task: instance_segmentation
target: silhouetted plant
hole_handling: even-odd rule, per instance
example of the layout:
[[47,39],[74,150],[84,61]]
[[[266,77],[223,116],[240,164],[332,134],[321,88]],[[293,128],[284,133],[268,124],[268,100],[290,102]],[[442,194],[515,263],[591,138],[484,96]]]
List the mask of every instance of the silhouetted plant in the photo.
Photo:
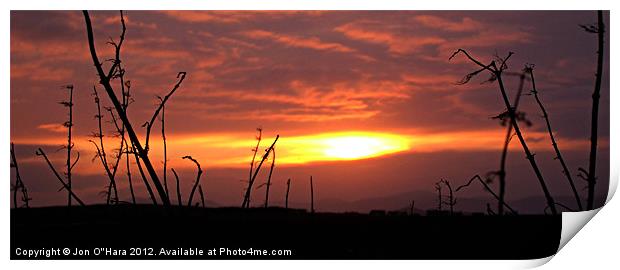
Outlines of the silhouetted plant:
[[[471,184],[474,180],[478,180],[488,192],[492,194],[499,202],[500,200],[500,199],[498,195],[491,189],[479,175],[475,175],[465,184],[460,186],[455,189],[455,193],[466,187],[470,186]],[[503,203],[504,207],[508,209],[511,213],[516,215],[518,213],[504,201],[501,201]],[[487,203],[487,208],[489,208],[488,205]]]
[[197,167],[197,173],[196,180],[190,193],[187,206],[190,207],[192,204],[192,202],[195,191],[199,184],[200,178],[203,172],[200,165],[197,160],[196,160],[190,156],[184,156],[183,159],[188,159],[195,163]]
[[[440,186],[441,184],[445,185],[448,189],[448,200],[446,201],[440,201],[440,204],[444,204],[450,207],[450,214],[453,215],[454,213],[454,206],[456,205],[457,201],[454,195],[454,193],[449,181],[442,179],[438,182]],[[439,192],[441,192],[441,189],[439,189]]]
[[203,191],[201,185],[199,185],[198,188],[201,201],[202,207],[205,208],[205,203]]
[[[549,208],[554,215],[558,214],[553,197],[549,191],[547,185],[538,165],[523,136],[517,121],[514,107],[511,105],[506,92],[502,78],[502,73],[507,67],[506,61],[514,54],[511,52],[504,58],[493,60],[490,64],[485,65],[471,56],[469,53],[462,49],[458,49],[450,58],[451,59],[460,53],[465,55],[470,60],[481,68],[465,76],[459,83],[464,84],[470,81],[475,76],[484,71],[487,71],[491,73],[491,77],[488,81],[497,81],[501,95],[509,117],[525,153],[536,176],[546,198]],[[496,61],[500,62],[498,67]]]
[[135,146],[132,141],[132,151],[134,154],[135,161],[142,180],[149,195],[154,205],[158,205],[155,195],[150,185],[147,180],[147,178],[141,165],[139,155],[137,150]]
[[255,138],[257,142],[256,146],[251,150],[253,152],[253,156],[251,161],[250,164],[250,168],[249,172],[248,181],[246,182],[250,183],[252,179],[253,174],[253,170],[255,163],[256,156],[259,148],[262,137],[262,128],[258,127],[260,128],[256,128],[258,134]]
[[[67,140],[67,145],[62,147],[67,149],[66,170],[65,174],[67,179],[67,184],[69,188],[72,186],[72,175],[71,170],[75,164],[71,163],[71,150],[73,149],[74,145],[72,141],[73,112],[73,95],[74,85],[67,85],[63,87],[69,91],[69,99],[66,101],[62,101],[58,103],[68,108],[68,121],[64,122],[63,126],[67,127],[68,131]],[[71,206],[71,197],[72,196],[68,195],[68,206]],[[79,160],[79,151],[76,158],[75,163]]]
[[[35,152],[36,155],[43,156],[43,157],[50,168],[54,174],[64,187],[59,190],[59,191],[63,189],[64,189],[68,190],[69,196],[76,200],[81,206],[86,206],[72,190],[71,186],[64,182],[61,177],[56,170],[49,160],[47,156],[41,148],[37,148],[39,149]],[[75,163],[71,166],[71,167],[75,165]]]
[[242,208],[249,208],[250,206],[250,198],[253,184],[264,162],[268,157],[270,153],[274,147],[276,143],[279,138],[279,135],[276,135],[276,137],[274,141],[271,146],[267,149],[265,150],[265,154],[264,154],[253,175],[248,184],[242,205]]
[[437,210],[441,211],[443,206],[442,189],[441,181],[439,181],[435,183],[435,190],[437,191],[438,197],[438,201]]
[[[138,160],[138,155],[131,147],[131,150],[125,137],[125,126],[119,124],[112,108],[106,106],[106,109],[110,114],[113,124],[116,129],[117,135],[120,139],[120,144],[113,169],[115,175],[118,166],[123,153],[126,153],[126,170],[132,200],[133,204],[136,204],[135,194],[131,176],[130,159],[129,154],[133,154]],[[119,79],[122,96],[121,106],[124,112],[127,113],[129,105],[133,100],[130,93],[131,87],[131,81],[125,81],[124,76],[125,72],[120,63],[118,66],[119,70],[117,76]],[[143,178],[145,185],[148,185],[146,178]],[[148,186],[146,190],[150,190],[150,186]]]
[[410,216],[413,216],[414,214],[415,204],[415,200],[412,200],[410,208]]
[[[95,116],[98,122],[98,133],[93,132],[92,136],[98,139],[99,144],[93,140],[89,140],[96,148],[96,154],[93,160],[99,158],[106,173],[109,179],[109,183],[107,187],[106,198],[106,204],[109,205],[113,201],[118,203],[118,194],[115,179],[115,174],[117,170],[118,166],[118,162],[120,158],[117,159],[116,165],[112,171],[109,166],[103,138],[104,136],[102,126],[102,118],[100,100],[97,92],[96,87],[93,86],[93,94],[95,103],[97,107],[97,113]],[[114,199],[111,199],[112,191],[114,191]]]
[[[90,53],[92,60],[96,68],[99,79],[99,83],[103,86],[124,126],[132,144],[132,149],[137,153],[137,157],[142,160],[155,187],[163,204],[166,206],[170,205],[169,200],[156,172],[148,156],[148,137],[153,120],[148,122],[147,133],[146,148],[143,148],[124,110],[115,93],[114,89],[111,85],[111,80],[117,77],[122,70],[119,66],[121,63],[120,53],[125,36],[126,28],[122,10],[120,13],[122,30],[118,44],[113,41],[109,42],[115,49],[115,57],[111,66],[107,73],[104,72],[102,65],[99,61],[96,50],[92,25],[88,11],[83,11],[85,21]],[[171,93],[176,89],[185,76],[185,72],[181,72],[177,77],[181,78]],[[140,162],[137,161],[138,167],[146,183],[146,178],[141,168]],[[155,196],[151,196],[155,204],[156,204]],[[159,109],[153,114],[156,118]],[[165,98],[159,108],[161,107],[167,98]]]
[[534,97],[543,115],[546,125],[549,136],[556,155],[556,158],[560,163],[562,167],[563,173],[566,177],[569,183],[577,204],[580,211],[583,210],[582,203],[571,175],[569,170],[559,148],[554,136],[551,126],[548,114],[545,108],[538,95],[538,91],[536,86],[533,69],[533,65],[529,65],[525,67],[525,72],[529,73],[532,85],[531,93]]
[[[169,192],[167,182],[167,147],[165,131],[165,106],[162,106],[161,121],[161,131],[163,143],[163,176],[164,188],[167,196],[169,197]],[[161,103],[163,104],[163,100],[159,97]]]
[[[507,129],[500,161],[500,167],[499,171],[490,173],[489,181],[491,181],[493,175],[497,175],[499,178],[499,190],[498,211],[498,215],[503,215],[504,213],[505,190],[506,184],[506,164],[508,152],[509,145],[512,139],[513,135],[513,126],[511,121],[506,121],[505,117],[501,119],[500,118],[502,126],[508,125]],[[519,76],[519,84],[515,98],[513,103],[514,110],[517,111],[519,103],[521,97],[524,84],[525,77],[525,73],[514,74]],[[525,113],[519,113],[516,115],[520,115],[523,117],[517,117],[517,120],[524,121],[527,125],[531,125],[525,117]],[[508,115],[508,119],[510,118]]]
[[491,208],[489,203],[486,204],[487,215],[495,215],[495,213]]
[[186,76],[186,72],[180,72],[176,75],[178,80],[177,82],[167,95],[162,98],[158,96],[157,97],[160,101],[159,105],[153,114],[152,118],[147,122],[143,124],[143,127],[146,127],[146,135],[145,150],[148,154],[149,148],[149,141],[151,129],[160,111],[162,111],[165,105],[168,100],[176,91],[180,86],[184,80]]
[[314,191],[313,178],[314,177],[310,176],[310,186],[311,208],[311,213],[313,213],[315,212],[314,205]]
[[266,183],[266,189],[265,202],[265,206],[263,207],[267,208],[268,206],[269,196],[269,192],[271,184],[271,179],[273,171],[275,164],[276,153],[275,148],[272,151],[272,160],[270,169],[267,182]]
[[174,169],[175,168],[171,168],[172,171],[175,177],[176,181],[176,189],[178,204],[180,206],[182,206],[182,198],[180,188],[180,183],[178,175]]
[[290,187],[291,180],[290,177],[287,181],[287,186],[285,200],[285,208],[288,209],[288,203]]
[[12,187],[13,195],[13,200],[14,208],[19,208],[17,201],[17,194],[19,190],[22,194],[21,200],[23,203],[22,207],[29,208],[29,201],[32,199],[28,195],[26,186],[22,180],[20,175],[19,168],[16,157],[15,156],[14,145],[11,141],[10,148],[11,160],[10,167],[15,169],[15,183]]
[[583,172],[588,185],[588,193],[586,210],[590,210],[594,208],[594,202],[596,178],[596,164],[598,140],[598,121],[599,105],[604,57],[604,45],[605,25],[603,19],[603,12],[599,10],[597,14],[598,21],[596,26],[592,25],[580,25],[587,33],[593,33],[597,34],[598,38],[597,63],[597,69],[595,77],[595,84],[592,96],[593,106],[592,104],[591,124],[590,145],[589,166],[587,171],[580,168],[580,171]]
[[125,144],[126,164],[126,173],[128,178],[128,182],[131,195],[132,203],[135,204],[136,204],[136,200],[133,185],[131,175],[130,164],[130,160],[129,155],[131,152],[129,149],[127,142],[125,140]]

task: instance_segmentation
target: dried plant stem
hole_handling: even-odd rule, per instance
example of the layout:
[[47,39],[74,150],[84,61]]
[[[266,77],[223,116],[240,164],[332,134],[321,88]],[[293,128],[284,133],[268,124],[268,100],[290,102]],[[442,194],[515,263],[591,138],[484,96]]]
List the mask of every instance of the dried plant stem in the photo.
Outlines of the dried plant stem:
[[174,168],[171,168],[172,171],[175,177],[176,181],[176,189],[178,204],[180,206],[182,206],[182,198],[180,188],[180,183],[179,178]]
[[[499,186],[498,215],[503,215],[504,213],[505,190],[506,186],[506,164],[509,145],[512,138],[513,131],[513,127],[512,122],[509,122],[508,125],[503,147],[502,153],[500,161],[500,169],[498,173],[499,179]],[[520,101],[522,94],[523,86],[524,88],[525,73],[521,73],[519,76],[519,84],[516,96],[513,104],[515,112],[517,111]]]
[[195,164],[197,167],[197,173],[196,180],[190,193],[187,206],[191,208],[192,204],[193,197],[197,187],[199,186],[200,178],[203,172],[199,163],[199,162],[190,156],[184,156],[183,159],[188,159],[195,163]]
[[415,204],[415,200],[412,200],[412,202],[410,208],[410,216],[413,216],[414,215],[414,211],[415,207],[414,209]]
[[[66,163],[67,172],[66,174],[67,178],[67,184],[70,189],[72,185],[71,162],[71,150],[73,146],[72,139],[73,114],[73,92],[74,86],[70,85],[66,87],[69,89],[69,101],[65,104],[69,109],[69,115],[68,113],[69,119],[65,124],[68,129],[67,156]],[[68,206],[70,207],[72,203],[71,196],[69,193],[68,198]]]
[[555,202],[547,186],[541,171],[536,162],[534,156],[531,152],[517,123],[514,110],[511,106],[506,93],[501,76],[501,72],[498,72],[497,75],[501,93],[506,107],[509,112],[514,129],[528,159],[536,175],[540,185],[546,198],[548,204],[551,211],[554,215],[558,214]]
[[250,204],[250,197],[253,184],[259,172],[262,165],[267,158],[274,147],[276,143],[279,138],[279,135],[277,135],[274,141],[271,146],[267,149],[261,160],[248,184],[242,205],[242,208],[249,208]]
[[85,204],[79,198],[72,190],[70,186],[62,180],[62,179],[54,167],[51,163],[48,158],[44,152],[41,148],[38,148],[37,152],[35,153],[38,155],[43,156],[46,162],[56,177],[61,183],[62,184],[64,189],[68,191],[70,197],[71,197],[78,202],[81,206],[85,206]]
[[25,204],[23,205],[25,208],[29,208],[29,201],[31,200],[28,196],[26,187],[22,180],[20,175],[19,168],[15,154],[13,141],[10,145],[11,163],[11,167],[15,169],[15,179],[16,177],[15,183],[13,187],[13,198],[14,208],[18,208],[17,199],[17,195],[18,189],[22,194],[22,202]]
[[178,81],[169,92],[167,95],[162,98],[158,96],[160,103],[153,115],[150,121],[145,123],[144,125],[147,129],[146,133],[145,146],[145,150],[148,154],[149,148],[149,141],[151,129],[160,111],[162,111],[166,103],[169,99],[176,91],[180,87],[186,76],[186,72],[179,72],[177,75]]
[[314,191],[313,178],[314,177],[310,176],[310,186],[311,208],[311,213],[313,213],[315,212],[314,205]]
[[96,148],[98,156],[107,175],[109,179],[109,183],[107,187],[107,193],[106,204],[109,205],[111,203],[112,199],[111,200],[112,191],[114,191],[115,197],[114,201],[118,202],[118,195],[115,180],[115,174],[116,170],[114,170],[114,173],[111,171],[107,160],[107,155],[105,151],[105,147],[103,137],[102,120],[103,116],[101,113],[100,99],[99,99],[96,87],[93,86],[93,94],[97,108],[97,115],[94,117],[97,118],[98,124],[98,132],[93,135],[94,137],[98,138],[99,146],[95,141],[89,140]]
[[139,156],[132,141],[132,151],[134,154],[135,159],[137,167],[142,179],[146,189],[154,205],[158,205],[158,204],[152,189],[150,185],[147,180],[145,173],[140,162]]
[[201,185],[199,185],[198,188],[201,201],[202,207],[205,208],[205,203],[203,191]]
[[[498,195],[485,183],[479,175],[475,175],[465,184],[460,186],[455,189],[455,193],[462,189],[469,186],[474,180],[478,180],[488,192],[492,194],[499,202],[501,200],[500,199]],[[503,203],[504,207],[508,209],[511,213],[516,215],[518,213],[504,201]]]
[[165,106],[162,106],[161,121],[161,131],[163,143],[163,179],[165,192],[168,197],[169,197],[169,192],[167,182],[167,147],[165,131]]
[[103,69],[101,64],[99,61],[96,50],[92,25],[88,11],[83,11],[87,31],[88,41],[91,57],[95,66],[100,79],[100,84],[102,84],[108,95],[127,131],[133,147],[137,154],[143,161],[146,168],[164,206],[169,206],[170,204],[169,200],[153,166],[148,156],[148,152],[142,147],[138,138],[121,104],[116,96],[115,92],[110,83],[111,78],[114,73],[118,63],[120,63],[120,59],[119,55],[122,42],[124,40],[125,28],[122,12],[121,13],[121,21],[123,28],[119,44],[114,44],[116,49],[116,58],[115,63],[110,70],[107,76]]
[[528,67],[525,69],[529,71],[532,87],[532,93],[543,115],[546,125],[549,136],[556,155],[556,159],[559,160],[563,170],[563,173],[566,177],[569,183],[571,188],[577,204],[580,211],[583,209],[580,197],[573,180],[567,165],[561,153],[554,136],[551,126],[548,114],[545,108],[538,95],[538,91],[536,86],[533,69],[532,67]]
[[442,193],[442,189],[441,182],[436,182],[435,185],[435,190],[437,191],[438,197],[438,203],[437,208],[440,212],[442,210],[443,202]]
[[591,130],[590,139],[591,143],[590,148],[589,163],[589,167],[587,175],[588,190],[587,205],[587,210],[591,210],[594,209],[595,186],[596,182],[596,162],[597,156],[598,134],[598,121],[599,105],[604,57],[604,47],[605,25],[603,19],[603,12],[599,10],[597,13],[598,20],[597,31],[598,39],[597,62],[597,69],[594,90],[592,96],[593,106],[592,104],[591,125]]
[[291,180],[290,177],[287,181],[287,186],[285,200],[285,208],[288,209],[288,203],[290,187]]
[[269,195],[270,188],[271,184],[271,179],[273,171],[275,164],[276,153],[275,148],[272,151],[272,160],[270,169],[266,186],[265,204],[264,207],[266,208],[268,207]]
[[132,202],[135,206],[136,203],[136,200],[131,176],[130,163],[129,153],[130,153],[129,147],[126,141],[125,142],[126,164],[126,168],[128,180],[131,196]]
[[454,198],[454,194],[453,190],[449,181],[443,179],[439,181],[439,184],[443,184],[442,183],[447,187],[449,192],[448,195],[448,201],[441,201],[440,203],[448,205],[450,208],[450,215],[453,215],[454,213],[454,205],[456,205],[456,199]]
[[[260,143],[262,139],[262,130],[261,128],[257,128],[258,134],[256,137],[257,143],[255,147],[255,148],[252,149],[253,155],[252,159],[250,163],[250,167],[248,179],[248,184],[252,181],[253,171],[256,157]],[[245,195],[244,198],[244,203],[242,204],[245,204]]]
[[468,54],[465,50],[460,49],[452,55],[454,56],[459,53],[465,54],[469,60],[481,67],[481,70],[486,70],[492,73],[495,78],[496,78],[503,101],[517,136],[522,146],[528,160],[535,174],[547,201],[549,208],[554,215],[558,214],[555,202],[550,192],[549,191],[544,178],[536,161],[525,140],[517,121],[514,108],[512,107],[508,98],[506,90],[503,83],[502,72],[506,62],[512,55],[512,53],[502,60],[500,67],[498,68],[494,60],[489,65],[485,65]]

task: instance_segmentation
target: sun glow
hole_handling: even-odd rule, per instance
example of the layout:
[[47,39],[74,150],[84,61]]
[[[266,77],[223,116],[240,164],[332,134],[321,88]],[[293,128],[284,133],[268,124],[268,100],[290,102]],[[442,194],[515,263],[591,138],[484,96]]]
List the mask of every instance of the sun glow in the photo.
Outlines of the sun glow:
[[286,138],[284,138],[280,147],[285,149],[289,153],[288,157],[284,157],[284,161],[288,163],[304,163],[320,161],[355,160],[376,157],[384,155],[408,150],[410,147],[410,139],[406,136],[385,133],[363,132],[338,132],[334,133],[326,133]]
[[351,136],[344,136],[324,139],[323,143],[325,147],[324,153],[326,157],[338,158],[341,159],[355,159],[366,158],[404,150],[408,148],[402,141],[392,138],[353,135]]

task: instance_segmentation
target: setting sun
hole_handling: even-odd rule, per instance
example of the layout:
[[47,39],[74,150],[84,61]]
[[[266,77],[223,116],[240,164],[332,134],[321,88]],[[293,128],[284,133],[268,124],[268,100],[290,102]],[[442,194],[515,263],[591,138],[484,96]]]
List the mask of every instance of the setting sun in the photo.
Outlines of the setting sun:
[[365,132],[338,132],[317,134],[284,138],[280,147],[285,148],[288,153],[285,163],[305,163],[321,161],[354,160],[381,156],[384,155],[409,150],[410,146],[410,138],[407,136],[387,133]]
[[346,136],[324,139],[324,143],[326,147],[324,152],[325,156],[330,157],[344,159],[357,159],[371,157],[403,150],[408,148],[406,144],[402,140],[398,140],[393,138],[364,136],[354,136]]

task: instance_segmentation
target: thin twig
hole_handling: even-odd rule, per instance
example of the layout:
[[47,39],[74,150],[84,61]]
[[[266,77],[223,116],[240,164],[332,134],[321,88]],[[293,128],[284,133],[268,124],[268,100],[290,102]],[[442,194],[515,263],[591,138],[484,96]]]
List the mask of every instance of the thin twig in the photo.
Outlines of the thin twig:
[[288,209],[288,203],[290,187],[291,180],[290,177],[287,181],[287,186],[285,200],[285,208]]
[[38,155],[43,156],[46,162],[56,177],[61,183],[63,186],[63,188],[67,190],[69,194],[69,196],[76,200],[81,206],[85,206],[85,204],[79,198],[72,190],[70,186],[62,180],[62,179],[54,167],[51,163],[48,158],[44,152],[41,148],[38,148],[36,155]]
[[561,153],[557,143],[554,136],[551,126],[548,114],[545,108],[538,95],[538,91],[536,85],[534,77],[533,66],[527,66],[526,69],[529,72],[533,89],[531,91],[543,115],[544,120],[545,120],[548,133],[557,158],[562,166],[563,172],[567,179],[569,183],[577,204],[580,211],[583,210],[582,203],[571,175],[567,165]]
[[163,176],[164,188],[167,195],[169,198],[169,192],[167,182],[167,147],[165,131],[165,106],[162,106],[161,121],[161,131],[163,143]]
[[112,189],[114,189],[115,198],[114,201],[118,201],[118,195],[116,187],[115,178],[115,174],[110,169],[107,159],[107,155],[105,151],[105,147],[103,138],[104,136],[102,126],[102,120],[103,116],[101,112],[100,100],[95,86],[93,86],[93,94],[95,103],[97,107],[97,115],[94,115],[98,122],[98,129],[99,133],[94,133],[93,136],[99,139],[99,146],[95,141],[89,140],[96,148],[98,156],[107,175],[109,179],[109,183],[107,187],[107,194],[106,203],[108,206],[111,202]]
[[250,204],[250,198],[252,187],[253,184],[258,174],[263,163],[267,158],[269,154],[274,147],[276,143],[279,138],[279,135],[277,135],[274,141],[271,146],[267,149],[260,162],[255,171],[253,176],[250,180],[248,184],[248,188],[246,189],[246,193],[244,197],[244,200],[242,204],[242,208],[249,208]]
[[199,163],[199,162],[190,156],[185,156],[181,158],[184,159],[188,159],[195,163],[197,167],[197,173],[196,180],[190,193],[187,206],[190,207],[192,206],[192,202],[195,191],[199,184],[200,178],[203,172]]
[[201,184],[200,186],[199,184],[198,188],[201,201],[202,207],[205,208],[205,203],[204,196],[202,188]]
[[465,50],[460,49],[452,55],[454,56],[460,52],[467,56],[471,61],[480,66],[484,67],[493,74],[497,81],[501,95],[510,118],[516,134],[522,146],[528,160],[538,180],[547,201],[548,206],[553,214],[558,214],[553,197],[549,191],[547,185],[533,154],[530,150],[525,140],[517,121],[514,108],[511,105],[504,86],[502,78],[502,72],[505,67],[505,63],[513,54],[511,51],[502,61],[502,65],[498,68],[493,60],[488,66],[486,66],[468,54]]
[[[169,206],[170,204],[169,200],[154,169],[146,151],[142,147],[138,138],[121,104],[116,96],[115,92],[110,83],[110,76],[106,75],[98,58],[96,50],[92,25],[88,11],[83,11],[86,26],[89,48],[92,60],[95,66],[100,79],[100,84],[102,84],[108,95],[126,129],[132,143],[132,147],[143,161],[146,168],[156,189],[157,189],[159,196],[165,206]],[[120,52],[120,41],[117,48],[117,52]],[[121,20],[124,30],[124,20]],[[116,68],[114,65],[111,70]],[[120,59],[116,59],[116,61],[120,61]],[[109,74],[113,74],[112,70]]]
[[603,11],[597,11],[598,23],[597,31],[598,39],[597,62],[597,69],[594,90],[592,96],[593,106],[592,104],[591,125],[591,130],[590,139],[591,143],[590,148],[588,178],[588,188],[587,209],[590,210],[594,209],[594,201],[596,180],[596,162],[597,156],[598,134],[598,121],[599,105],[604,57],[604,45],[605,25],[603,21]]
[[[485,183],[479,175],[475,175],[465,184],[460,186],[456,188],[455,192],[457,192],[463,188],[467,187],[468,186],[475,180],[479,180],[479,181],[489,193],[490,193],[499,201],[500,199],[498,195],[494,193],[490,187]],[[509,206],[506,202],[503,202],[504,206],[511,211],[511,213],[516,215],[517,213],[514,209]]]
[[266,189],[265,202],[265,206],[263,207],[268,208],[269,194],[271,183],[271,179],[273,171],[275,164],[276,153],[275,148],[272,151],[272,160],[270,169],[267,182],[266,183]]
[[[513,132],[513,127],[512,122],[509,122],[508,125],[504,142],[500,163],[500,169],[498,173],[499,179],[499,188],[498,215],[504,215],[504,210],[505,193],[506,181],[506,163],[509,145],[510,144]],[[519,73],[519,84],[513,105],[516,112],[518,108],[522,94],[524,83],[525,77],[525,73]]]
[[180,206],[182,206],[182,200],[180,188],[180,183],[179,178],[174,168],[171,168],[172,171],[176,179],[176,189],[178,204]]
[[149,148],[149,141],[151,129],[160,111],[164,108],[165,104],[168,100],[176,91],[179,88],[186,76],[186,72],[180,72],[176,75],[179,80],[177,82],[167,95],[163,98],[159,97],[160,101],[159,105],[155,111],[150,121],[145,123],[144,125],[147,129],[146,133],[145,150],[148,154]]
[[15,174],[16,180],[13,189],[13,196],[14,208],[18,208],[17,201],[17,193],[19,189],[22,193],[22,202],[24,202],[24,207],[29,209],[29,202],[32,198],[28,198],[27,189],[24,183],[21,178],[20,171],[19,173],[19,168],[15,154],[14,148],[14,144],[12,141],[10,145],[11,163],[10,167],[15,168]]
[[314,206],[314,191],[313,178],[314,177],[310,176],[310,186],[311,208],[311,212],[313,215],[315,211]]

